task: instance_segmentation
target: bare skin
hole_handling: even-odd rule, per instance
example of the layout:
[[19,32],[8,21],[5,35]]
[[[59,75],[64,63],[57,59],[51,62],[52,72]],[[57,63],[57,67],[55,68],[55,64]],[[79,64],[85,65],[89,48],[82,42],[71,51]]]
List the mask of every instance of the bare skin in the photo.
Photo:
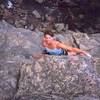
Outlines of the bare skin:
[[83,54],[88,55],[88,53],[80,49],[76,48],[70,46],[60,42],[53,39],[53,37],[49,36],[51,35],[46,34],[43,39],[42,43],[44,47],[47,47],[51,49],[57,48],[61,48],[65,50],[71,54],[75,55],[79,53],[79,54]]

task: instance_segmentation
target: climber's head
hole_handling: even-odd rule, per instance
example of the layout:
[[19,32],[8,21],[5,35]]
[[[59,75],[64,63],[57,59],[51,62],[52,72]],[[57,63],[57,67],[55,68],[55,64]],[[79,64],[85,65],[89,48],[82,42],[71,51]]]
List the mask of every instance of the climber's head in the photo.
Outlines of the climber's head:
[[50,39],[48,40],[53,39],[54,35],[51,31],[47,30],[44,32],[44,38],[48,39]]

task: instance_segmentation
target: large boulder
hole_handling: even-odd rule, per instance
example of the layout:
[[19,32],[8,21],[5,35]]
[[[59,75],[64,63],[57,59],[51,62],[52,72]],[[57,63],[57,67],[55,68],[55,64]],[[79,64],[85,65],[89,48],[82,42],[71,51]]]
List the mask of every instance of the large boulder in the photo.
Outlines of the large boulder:
[[4,21],[2,21],[0,25],[0,43],[1,41],[0,46],[0,52],[1,56],[0,58],[2,59],[6,58],[7,59],[11,58],[13,59],[19,56],[21,58],[29,56],[29,57],[33,55],[32,54],[37,52],[39,52],[37,53],[42,52],[41,37],[43,33],[38,30],[35,30],[33,33],[32,31],[20,28],[16,28],[9,24],[8,24]]
[[99,100],[100,92],[100,77],[98,76],[93,68],[93,65],[91,60],[84,56],[55,56],[45,55],[40,58],[36,60],[25,62],[22,66],[20,72],[21,78],[20,76],[19,84],[19,88],[13,100],[35,100],[84,100],[82,99],[78,99],[81,98],[88,98],[85,100],[92,100],[91,98],[95,98],[93,100]]

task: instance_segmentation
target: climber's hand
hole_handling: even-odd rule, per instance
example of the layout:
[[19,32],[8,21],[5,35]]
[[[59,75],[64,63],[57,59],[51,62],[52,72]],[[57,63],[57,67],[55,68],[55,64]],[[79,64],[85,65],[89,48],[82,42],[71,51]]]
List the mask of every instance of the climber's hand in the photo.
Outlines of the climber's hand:
[[92,58],[92,55],[91,55],[85,51],[83,51],[79,54],[82,54],[83,56],[83,54],[89,57],[90,58]]

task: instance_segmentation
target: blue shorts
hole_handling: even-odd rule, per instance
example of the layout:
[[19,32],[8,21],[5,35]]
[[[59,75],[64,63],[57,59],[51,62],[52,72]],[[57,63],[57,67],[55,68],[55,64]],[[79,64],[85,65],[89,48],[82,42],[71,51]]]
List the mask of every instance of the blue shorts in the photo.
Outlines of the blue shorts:
[[48,48],[45,48],[45,52],[46,54],[55,55],[63,55],[68,53],[66,52],[64,52],[66,51],[61,48],[56,48],[52,49]]

